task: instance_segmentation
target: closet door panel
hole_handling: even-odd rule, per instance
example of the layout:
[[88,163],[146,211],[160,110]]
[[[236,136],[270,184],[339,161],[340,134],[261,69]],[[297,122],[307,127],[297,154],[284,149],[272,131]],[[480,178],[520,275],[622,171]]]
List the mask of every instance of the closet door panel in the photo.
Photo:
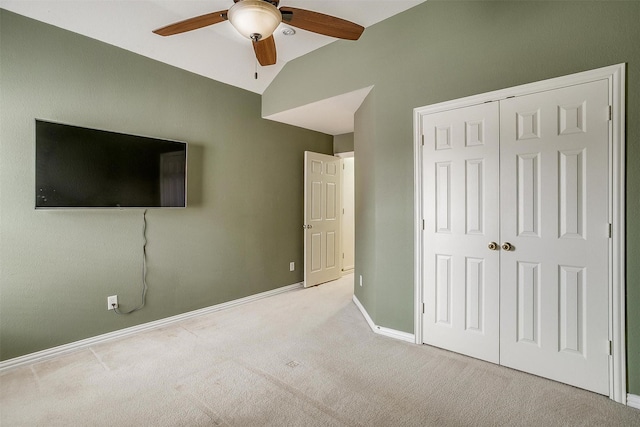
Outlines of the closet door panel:
[[501,250],[500,337],[500,362],[504,365],[604,394],[609,392],[608,369],[608,243],[608,83],[604,80],[500,101],[500,193],[501,239],[511,244],[511,250]]
[[422,123],[424,144],[422,152],[425,224],[424,237],[424,293],[425,310],[423,339],[425,343],[497,363],[499,358],[499,252],[488,248],[488,244],[499,239],[499,215],[498,104],[491,103],[423,116]]

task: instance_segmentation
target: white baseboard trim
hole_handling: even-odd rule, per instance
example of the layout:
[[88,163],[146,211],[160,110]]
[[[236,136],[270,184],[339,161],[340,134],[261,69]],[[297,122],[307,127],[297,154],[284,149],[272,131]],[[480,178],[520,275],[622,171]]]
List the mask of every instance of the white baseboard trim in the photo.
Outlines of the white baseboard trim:
[[353,301],[356,306],[360,311],[371,329],[375,333],[392,338],[408,342],[415,344],[415,335],[408,333],[388,328],[375,325],[375,324],[364,307],[355,295],[353,295]]
[[379,334],[400,340],[415,344],[415,335],[401,331],[396,330],[379,326],[377,326]]
[[302,282],[268,291],[204,308],[142,324],[89,338],[21,356],[0,362],[0,372],[10,369],[39,362],[97,344],[169,325],[184,320],[212,313],[283,293],[304,287]]
[[377,333],[377,328],[375,324],[364,307],[363,306],[358,299],[355,294],[354,294],[352,298],[354,303],[359,310],[372,330]]
[[627,394],[627,406],[634,407],[632,408],[640,409],[640,396],[632,394]]

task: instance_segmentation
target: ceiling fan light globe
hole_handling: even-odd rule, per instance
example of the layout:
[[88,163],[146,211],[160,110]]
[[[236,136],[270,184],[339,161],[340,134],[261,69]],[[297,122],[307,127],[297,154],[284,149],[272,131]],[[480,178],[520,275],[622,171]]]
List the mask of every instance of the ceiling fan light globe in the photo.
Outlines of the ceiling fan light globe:
[[280,11],[273,5],[263,0],[242,0],[232,6],[228,11],[228,19],[237,31],[245,37],[254,40],[258,34],[262,40],[271,36],[280,23],[282,18]]

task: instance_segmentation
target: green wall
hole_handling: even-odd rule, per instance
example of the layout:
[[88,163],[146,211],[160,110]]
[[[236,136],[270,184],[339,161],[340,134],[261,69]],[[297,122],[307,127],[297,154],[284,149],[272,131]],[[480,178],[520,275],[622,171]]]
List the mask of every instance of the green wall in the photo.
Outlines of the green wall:
[[[261,96],[225,85],[78,35],[1,10],[0,23],[0,359],[5,359],[250,295],[302,281],[303,243],[303,151],[308,150],[331,154],[333,137],[261,119]],[[123,311],[131,308],[140,302],[143,210],[34,210],[34,118],[127,133],[189,141],[188,185],[188,209],[148,211],[148,295],[145,309],[128,316],[118,316],[106,309],[106,297],[117,293]],[[295,261],[299,269],[289,273],[289,261]]]
[[335,135],[333,138],[333,148],[334,154],[339,153],[351,152],[354,151],[354,133],[346,133],[348,134]]
[[355,292],[377,325],[413,332],[414,251],[413,246],[413,108],[462,97],[620,63],[627,63],[627,282],[628,386],[631,393],[640,394],[640,310],[636,309],[640,296],[640,219],[635,213],[640,210],[640,166],[640,120],[640,24],[640,2],[539,2],[429,1],[367,29],[359,41],[334,43],[289,63],[263,95],[263,114],[267,115],[372,85],[374,88],[355,117],[356,187],[356,277],[363,275],[363,287],[356,286]]

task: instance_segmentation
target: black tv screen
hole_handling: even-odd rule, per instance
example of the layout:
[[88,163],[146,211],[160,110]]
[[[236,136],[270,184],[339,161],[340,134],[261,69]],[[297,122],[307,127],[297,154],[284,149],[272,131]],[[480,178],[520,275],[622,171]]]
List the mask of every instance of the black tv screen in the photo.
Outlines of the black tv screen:
[[40,120],[36,120],[36,133],[35,208],[135,208],[186,207],[186,171],[187,143],[92,129]]

